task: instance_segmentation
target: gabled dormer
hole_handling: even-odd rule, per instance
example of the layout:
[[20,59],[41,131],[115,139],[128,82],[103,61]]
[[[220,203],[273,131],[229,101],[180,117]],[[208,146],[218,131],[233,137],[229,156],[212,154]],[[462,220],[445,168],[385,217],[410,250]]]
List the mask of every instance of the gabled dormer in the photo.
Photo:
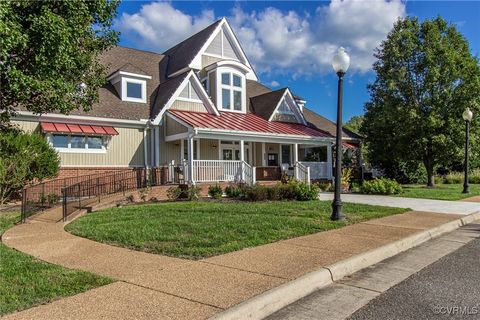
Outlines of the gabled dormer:
[[265,119],[269,121],[291,122],[292,123],[306,124],[302,111],[294,99],[293,96],[288,88],[285,88],[265,93],[250,98],[252,107],[255,113],[261,116]]
[[141,103],[147,103],[147,90],[148,80],[153,78],[149,75],[148,75],[142,70],[128,63],[127,63],[111,75],[107,79],[114,87],[122,101],[134,102]]

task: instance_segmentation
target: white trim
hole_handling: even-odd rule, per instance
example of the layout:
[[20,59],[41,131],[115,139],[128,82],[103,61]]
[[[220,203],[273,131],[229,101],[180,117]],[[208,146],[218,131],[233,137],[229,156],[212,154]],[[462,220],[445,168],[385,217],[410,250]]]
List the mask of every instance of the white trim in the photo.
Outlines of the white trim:
[[179,97],[175,100],[180,101],[191,102],[198,103],[202,103],[202,100],[189,98],[181,97]]
[[149,168],[148,157],[148,152],[147,148],[148,148],[146,139],[147,135],[147,132],[148,128],[144,128],[143,133],[143,138],[144,156],[144,164],[146,168]]
[[[122,77],[121,88],[121,97],[122,101],[145,103],[147,102],[147,84],[146,80],[140,80],[132,78]],[[140,84],[141,86],[141,93],[142,97],[140,98],[131,97],[127,96],[127,87],[128,83]]]
[[239,70],[245,73],[251,72],[251,68],[235,60],[227,59],[224,60],[218,61],[207,66],[205,69],[207,72],[215,69],[221,67],[231,67]]
[[125,127],[142,128],[147,124],[148,120],[126,120],[109,118],[95,117],[86,116],[68,115],[48,113],[44,114],[35,114],[29,111],[18,111],[16,115],[11,119],[22,121],[52,122],[59,121],[63,123],[86,124],[84,125],[92,124],[92,120],[97,125],[114,126],[119,124]]
[[[303,125],[307,124],[302,112],[298,109],[300,109],[293,97],[293,96],[288,88],[286,88],[284,93],[278,103],[276,107],[269,118],[268,121],[272,121],[274,117],[278,112],[279,114],[278,110],[283,100],[288,104],[290,108],[295,108],[292,111],[298,121],[300,121]],[[289,104],[287,100],[286,99],[287,93],[292,103]]]
[[117,71],[109,77],[108,76],[107,81],[109,81],[119,76],[127,76],[139,78],[144,79],[152,79],[152,77],[147,75],[144,75],[133,73],[122,71]]
[[161,142],[160,133],[160,128],[159,126],[155,126],[154,130],[155,138],[155,166],[158,167],[160,166],[160,146]]
[[204,105],[209,112],[214,114],[219,115],[217,108],[216,108],[203,87],[194,71],[190,69],[190,71],[185,77],[181,84],[177,88],[174,93],[152,122],[154,125],[158,125],[166,111],[167,111],[178,98],[181,92],[187,83],[192,79],[194,79],[192,83],[195,89],[200,96]]
[[[189,64],[189,68],[200,70],[202,69],[202,56],[215,38],[219,33],[224,32],[224,27],[226,32],[225,35],[232,43],[232,47],[242,63],[251,69],[247,74],[247,79],[258,81],[258,78],[251,66],[245,53],[243,49],[240,45],[225,17],[222,20],[207,40],[203,45],[199,51]],[[222,45],[222,51],[223,49],[223,43]]]
[[174,134],[176,135],[165,136],[164,140],[166,141],[164,142],[169,142],[178,140],[182,140],[186,138],[187,138],[190,133],[191,132],[183,132],[185,133]]
[[102,148],[103,149],[97,149],[77,148],[64,148],[54,147],[55,150],[60,153],[73,153],[92,154],[106,154],[107,152],[107,150]]

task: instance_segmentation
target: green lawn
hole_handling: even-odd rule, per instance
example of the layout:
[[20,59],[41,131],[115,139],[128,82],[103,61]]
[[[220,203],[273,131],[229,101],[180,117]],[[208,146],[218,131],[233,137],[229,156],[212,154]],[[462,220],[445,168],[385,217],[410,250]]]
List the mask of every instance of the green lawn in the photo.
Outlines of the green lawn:
[[331,201],[286,202],[234,202],[230,203],[220,202],[186,202],[139,205],[107,209],[89,214],[66,226],[68,232],[97,241],[143,251],[191,259],[195,259],[225,253],[276,241],[340,227],[367,220],[404,212],[406,209],[393,208],[345,203],[343,208],[348,218],[347,222],[330,222]]
[[460,200],[466,198],[480,195],[480,184],[470,184],[470,194],[463,194],[463,184],[439,184],[432,188],[428,187],[424,185],[403,185],[403,193],[396,195],[401,197],[420,198],[430,199],[445,200]]
[[[49,302],[59,298],[76,294],[112,282],[110,279],[85,272],[67,269],[59,266],[43,262],[30,256],[11,249],[0,243],[0,316],[13,312],[25,309],[37,305]],[[0,235],[7,229],[20,219],[18,214],[4,214],[0,213]]]

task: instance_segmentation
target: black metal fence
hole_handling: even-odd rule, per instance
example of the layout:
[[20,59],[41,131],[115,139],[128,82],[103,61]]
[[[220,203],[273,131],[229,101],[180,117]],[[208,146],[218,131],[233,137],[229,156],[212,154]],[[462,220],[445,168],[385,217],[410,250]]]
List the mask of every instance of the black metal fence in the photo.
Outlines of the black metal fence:
[[79,209],[88,207],[101,200],[102,197],[121,192],[125,192],[150,186],[156,186],[168,184],[180,184],[184,183],[183,173],[184,169],[181,165],[170,164],[166,166],[148,169],[144,168],[137,168],[130,170],[113,171],[97,174],[53,180],[32,185],[25,187],[22,191],[21,221],[25,222],[27,218],[40,211],[62,204],[62,215],[64,220],[72,213]]
[[62,198],[62,189],[68,186],[87,180],[104,176],[111,175],[113,171],[107,172],[89,175],[70,177],[43,182],[29,185],[22,189],[21,219],[23,223],[30,216],[38,212],[55,206],[59,204]]

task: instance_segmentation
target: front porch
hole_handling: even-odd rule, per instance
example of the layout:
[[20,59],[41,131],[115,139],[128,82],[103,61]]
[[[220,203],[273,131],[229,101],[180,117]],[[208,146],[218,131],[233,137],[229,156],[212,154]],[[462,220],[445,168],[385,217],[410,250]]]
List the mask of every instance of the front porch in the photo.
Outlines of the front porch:
[[[188,135],[185,139],[167,140],[164,146],[162,162],[168,166],[168,172],[169,180],[174,183],[182,182],[187,183],[241,182],[253,184],[259,181],[280,181],[283,175],[288,175],[297,180],[309,183],[313,180],[332,180],[332,168],[331,143],[321,142],[304,144],[275,142],[238,140],[234,137],[225,137],[221,139],[199,138]],[[312,157],[312,150],[321,150],[321,155],[316,158]]]

